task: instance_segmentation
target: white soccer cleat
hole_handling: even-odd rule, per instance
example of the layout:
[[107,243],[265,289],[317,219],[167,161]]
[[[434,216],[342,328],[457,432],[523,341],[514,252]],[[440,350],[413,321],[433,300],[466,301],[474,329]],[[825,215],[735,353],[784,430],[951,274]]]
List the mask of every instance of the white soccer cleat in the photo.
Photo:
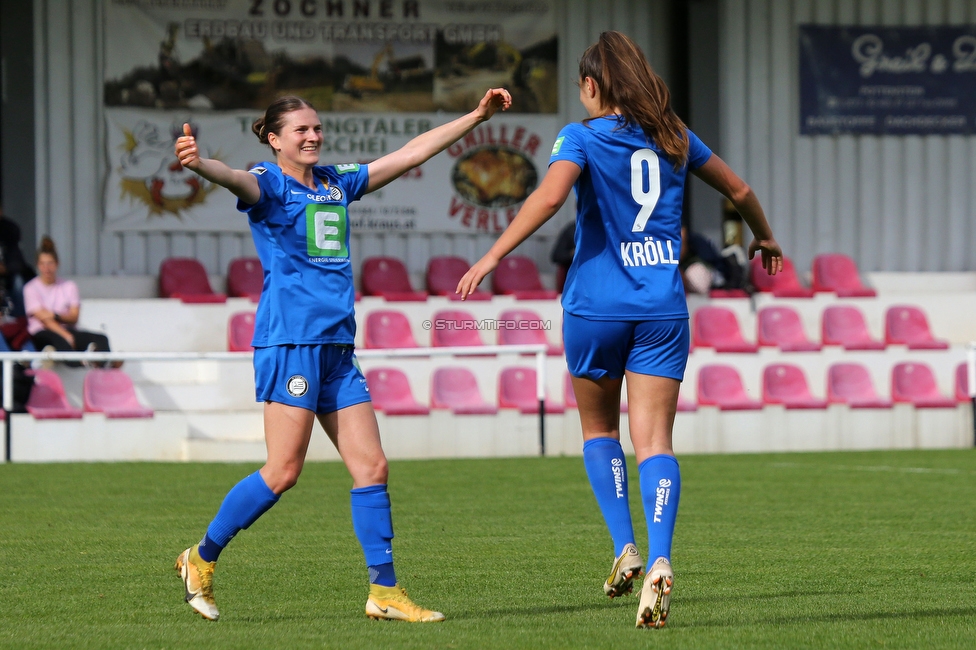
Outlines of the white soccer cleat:
[[185,601],[204,618],[215,621],[220,617],[214,598],[213,589],[213,575],[216,562],[206,562],[199,556],[198,546],[194,545],[183,552],[176,560],[175,568],[183,581],[185,590]]
[[605,594],[611,598],[631,593],[633,589],[633,579],[639,576],[644,566],[644,563],[634,543],[628,543],[622,550],[621,554],[614,561],[611,572],[604,585]]
[[655,628],[662,628],[665,624],[669,612],[670,596],[673,586],[674,573],[669,561],[663,557],[659,557],[648,571],[642,587],[636,622],[636,628],[650,627]]

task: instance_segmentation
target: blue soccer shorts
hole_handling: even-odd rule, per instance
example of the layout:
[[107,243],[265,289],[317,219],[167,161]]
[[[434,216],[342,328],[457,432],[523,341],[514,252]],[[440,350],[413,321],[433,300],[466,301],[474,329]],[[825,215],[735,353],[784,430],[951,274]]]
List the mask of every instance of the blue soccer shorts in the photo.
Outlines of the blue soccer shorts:
[[262,402],[270,401],[303,408],[319,414],[330,413],[362,402],[371,401],[365,378],[355,357],[353,345],[286,345],[256,348],[253,357],[257,401]]
[[564,312],[563,323],[563,338],[568,366],[571,376],[593,379],[622,377],[625,370],[642,374],[683,380],[689,354],[690,334],[688,319],[643,321],[615,321],[591,320]]

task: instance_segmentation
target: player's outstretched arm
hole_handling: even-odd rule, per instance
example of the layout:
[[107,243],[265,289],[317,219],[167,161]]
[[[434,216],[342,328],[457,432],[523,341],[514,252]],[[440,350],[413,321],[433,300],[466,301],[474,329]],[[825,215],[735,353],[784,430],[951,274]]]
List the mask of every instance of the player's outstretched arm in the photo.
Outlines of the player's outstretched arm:
[[511,252],[557,212],[564,203],[581,172],[581,168],[574,163],[566,161],[557,161],[551,164],[539,187],[530,194],[511,223],[491,248],[461,279],[456,289],[462,300],[474,291],[487,274],[494,270],[502,258]]
[[762,265],[769,275],[774,275],[782,270],[783,254],[779,245],[775,240],[763,210],[753,190],[739,177],[732,170],[721,158],[713,154],[706,163],[692,172],[697,176],[728,198],[750,228],[754,236],[748,250],[748,255],[751,260],[757,252],[761,252]]
[[232,169],[224,163],[220,161],[200,157],[196,141],[189,124],[184,123],[183,128],[184,135],[178,138],[175,145],[175,152],[180,164],[208,180],[226,188],[247,204],[256,204],[261,196],[259,184],[255,176],[245,171]]
[[411,169],[425,162],[454,143],[483,122],[491,118],[499,109],[506,110],[511,106],[511,97],[508,91],[503,88],[494,88],[488,90],[476,109],[467,115],[435,128],[416,137],[399,149],[369,163],[367,193],[379,189]]

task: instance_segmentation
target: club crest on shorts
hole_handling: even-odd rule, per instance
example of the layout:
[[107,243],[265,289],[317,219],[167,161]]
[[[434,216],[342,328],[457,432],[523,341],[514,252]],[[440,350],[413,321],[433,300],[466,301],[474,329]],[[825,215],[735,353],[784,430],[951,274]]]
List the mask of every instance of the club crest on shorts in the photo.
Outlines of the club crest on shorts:
[[286,386],[287,392],[292,396],[297,398],[303,396],[308,391],[308,383],[305,377],[298,375],[294,375],[288,379]]

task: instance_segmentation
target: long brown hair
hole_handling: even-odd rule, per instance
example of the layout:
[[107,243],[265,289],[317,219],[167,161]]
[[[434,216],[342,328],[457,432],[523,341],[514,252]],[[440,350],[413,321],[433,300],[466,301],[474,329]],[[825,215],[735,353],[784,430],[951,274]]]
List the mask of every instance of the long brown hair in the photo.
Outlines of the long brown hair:
[[677,170],[687,162],[689,143],[686,126],[672,109],[670,93],[665,83],[652,69],[639,46],[624,34],[616,31],[604,31],[596,43],[588,48],[579,60],[579,73],[581,81],[587,77],[593,78],[599,89],[604,107],[615,107],[619,109],[622,123],[626,125],[639,125],[647,137],[654,141],[664,152]]
[[252,125],[252,131],[262,144],[269,144],[268,137],[269,132],[280,136],[280,130],[284,126],[285,116],[289,113],[306,108],[314,108],[306,99],[291,95],[286,95],[277,99],[267,108],[264,116],[258,118]]

